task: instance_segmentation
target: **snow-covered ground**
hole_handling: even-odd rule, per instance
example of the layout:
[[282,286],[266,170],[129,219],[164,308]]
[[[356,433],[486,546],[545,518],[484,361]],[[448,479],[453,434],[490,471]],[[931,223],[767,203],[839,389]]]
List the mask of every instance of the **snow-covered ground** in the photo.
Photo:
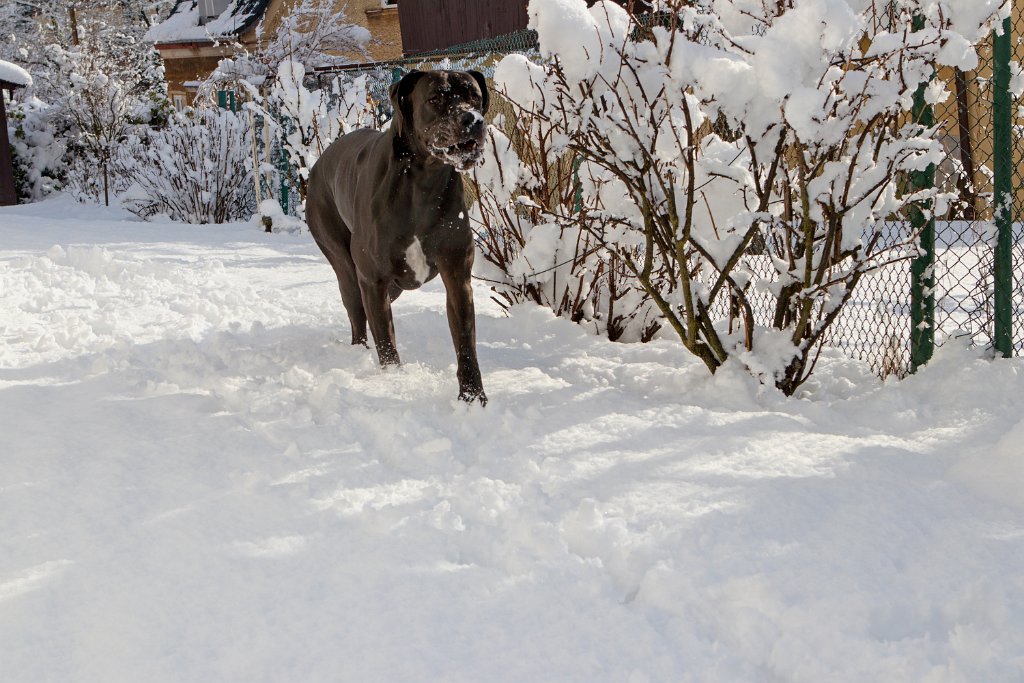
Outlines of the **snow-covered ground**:
[[420,681],[826,682],[1024,681],[1024,360],[986,361],[979,352],[947,345],[927,369],[906,381],[881,383],[855,362],[829,356],[802,397],[788,400],[728,366],[712,379],[668,339],[642,345],[613,345],[537,308],[523,307],[507,317],[477,289],[480,359],[490,403],[485,409],[458,404],[442,289],[436,284],[402,296],[394,310],[404,368],[382,374],[368,349],[352,348],[332,273],[307,236],[267,235],[248,225],[198,226],[136,222],[119,213],[58,200],[0,210],[0,680],[7,682]]

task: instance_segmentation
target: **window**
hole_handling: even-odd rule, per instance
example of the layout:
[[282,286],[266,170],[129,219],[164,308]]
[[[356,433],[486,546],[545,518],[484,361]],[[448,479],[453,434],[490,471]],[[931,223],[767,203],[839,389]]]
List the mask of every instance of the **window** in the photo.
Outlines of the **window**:
[[185,96],[180,94],[173,94],[173,106],[177,111],[181,111],[185,109]]
[[380,0],[381,8],[397,8],[398,4],[398,0]]

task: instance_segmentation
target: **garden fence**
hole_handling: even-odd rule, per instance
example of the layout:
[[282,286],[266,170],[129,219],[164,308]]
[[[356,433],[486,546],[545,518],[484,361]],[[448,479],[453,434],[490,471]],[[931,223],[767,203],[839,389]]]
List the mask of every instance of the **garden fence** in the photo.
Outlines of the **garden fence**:
[[927,206],[887,225],[893,234],[905,232],[906,220],[922,231],[920,258],[884,268],[863,282],[855,304],[847,311],[834,332],[832,343],[871,363],[881,373],[903,375],[925,363],[931,357],[935,346],[952,337],[967,337],[970,342],[1004,356],[1019,355],[1024,349],[1024,252],[1020,217],[1024,188],[1020,167],[1024,159],[1024,142],[1016,113],[1021,103],[1010,90],[1011,63],[1024,57],[1020,36],[1024,34],[1024,24],[1019,7],[1013,7],[1013,14],[991,38],[979,47],[980,61],[975,71],[940,69],[933,78],[944,81],[952,95],[948,100],[933,107],[924,104],[924,83],[918,93],[914,116],[924,125],[936,125],[946,155],[941,162],[907,181],[917,187],[936,186],[955,198],[944,213],[931,216]]
[[[920,257],[884,266],[863,278],[853,299],[833,326],[828,343],[867,363],[880,375],[904,376],[929,360],[935,346],[957,336],[1007,357],[1024,352],[1024,240],[1021,211],[1024,200],[1024,133],[1017,116],[1021,103],[1010,91],[1011,64],[1024,58],[1024,19],[1016,6],[1011,17],[979,50],[982,59],[974,71],[941,69],[933,77],[947,82],[952,98],[936,106],[925,106],[922,84],[914,114],[922,124],[937,126],[946,157],[940,163],[905,181],[918,187],[936,186],[955,197],[944,214],[934,216],[927,205],[887,221],[886,230],[895,241],[912,229],[922,230]],[[522,53],[539,60],[536,32],[524,31],[400,60],[317,71],[309,76],[312,86],[323,88],[336,78],[353,79],[365,75],[381,123],[391,117],[388,87],[411,69],[476,69],[491,79],[498,61],[509,53]],[[773,311],[767,304],[754,314],[768,323]],[[719,302],[723,315],[727,315],[728,303]],[[766,258],[764,275],[770,275]]]

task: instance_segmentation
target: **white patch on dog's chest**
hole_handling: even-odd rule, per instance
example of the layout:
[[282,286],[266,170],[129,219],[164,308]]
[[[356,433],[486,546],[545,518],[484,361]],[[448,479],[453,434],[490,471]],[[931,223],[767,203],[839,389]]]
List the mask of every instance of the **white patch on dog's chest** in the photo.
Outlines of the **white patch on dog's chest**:
[[418,238],[414,237],[411,243],[405,252],[405,259],[406,263],[412,271],[414,276],[419,284],[426,282],[430,274],[430,269]]

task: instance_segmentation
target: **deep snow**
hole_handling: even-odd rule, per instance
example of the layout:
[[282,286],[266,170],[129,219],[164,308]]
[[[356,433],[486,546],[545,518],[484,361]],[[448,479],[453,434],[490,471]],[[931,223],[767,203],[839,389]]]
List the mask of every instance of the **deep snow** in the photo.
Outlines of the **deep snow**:
[[265,235],[250,225],[200,226],[135,222],[125,215],[59,199],[0,212],[0,681],[607,681],[611,682],[1024,681],[1024,360],[987,361],[983,353],[947,345],[927,369],[906,381],[881,383],[855,362],[830,355],[800,399],[786,399],[728,366],[712,379],[668,339],[642,345],[612,345],[541,309],[521,306],[508,318],[477,288],[480,359],[490,403],[486,409],[459,405],[440,284],[404,294],[394,307],[403,369],[381,373],[368,350],[351,346],[333,275],[307,235]]

